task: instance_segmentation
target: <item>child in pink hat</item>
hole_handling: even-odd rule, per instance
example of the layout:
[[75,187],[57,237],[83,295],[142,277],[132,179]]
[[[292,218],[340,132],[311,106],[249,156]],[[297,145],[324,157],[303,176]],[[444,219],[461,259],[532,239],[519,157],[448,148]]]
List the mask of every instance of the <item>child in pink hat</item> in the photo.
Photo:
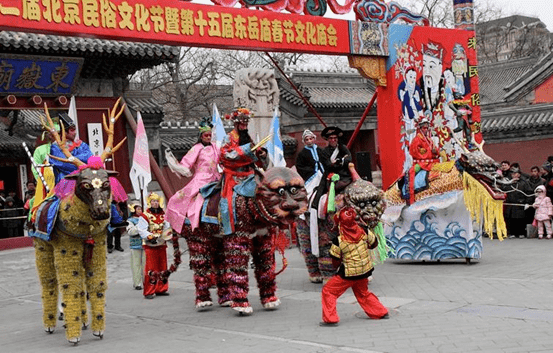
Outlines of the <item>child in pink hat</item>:
[[546,196],[546,190],[544,185],[540,185],[535,188],[536,198],[534,203],[532,206],[536,209],[535,213],[534,222],[538,229],[538,235],[541,240],[543,238],[544,228],[544,224],[547,234],[547,238],[550,239],[552,238],[552,231],[550,219],[553,214],[553,206],[550,198]]

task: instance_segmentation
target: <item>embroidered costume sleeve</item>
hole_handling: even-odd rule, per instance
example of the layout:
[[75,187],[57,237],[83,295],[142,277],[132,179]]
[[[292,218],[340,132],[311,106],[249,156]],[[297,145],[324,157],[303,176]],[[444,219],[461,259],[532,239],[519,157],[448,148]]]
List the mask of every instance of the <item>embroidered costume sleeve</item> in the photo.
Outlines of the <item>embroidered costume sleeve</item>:
[[251,151],[251,147],[252,147],[250,143],[240,146],[238,142],[239,141],[238,134],[235,129],[228,134],[223,142],[225,143],[221,148],[221,163],[224,168],[235,169],[247,166],[257,161],[255,154]]
[[[73,143],[69,148],[69,150],[73,157],[77,158],[86,164],[88,160],[92,155],[92,153],[89,146],[85,143],[79,140]],[[56,177],[56,185],[63,177],[78,169],[75,165],[71,163],[61,162],[51,158],[50,162],[53,166]],[[51,146],[50,154],[54,156],[66,159],[66,157],[63,153],[58,145],[54,143]]]

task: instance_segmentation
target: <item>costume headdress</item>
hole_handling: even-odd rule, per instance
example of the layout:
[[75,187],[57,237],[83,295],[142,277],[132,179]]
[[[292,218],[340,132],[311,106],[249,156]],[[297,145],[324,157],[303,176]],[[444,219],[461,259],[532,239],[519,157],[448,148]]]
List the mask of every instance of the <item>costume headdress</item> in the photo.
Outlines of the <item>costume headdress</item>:
[[200,122],[199,124],[199,128],[200,134],[204,133],[205,132],[211,131],[213,126],[211,122],[211,118],[209,117],[203,117]]
[[326,140],[328,140],[329,137],[333,135],[337,136],[339,138],[343,136],[343,130],[342,130],[338,127],[332,126],[328,126],[321,132],[321,136]]
[[443,52],[444,50],[441,44],[430,41],[428,43],[424,44],[422,44],[422,51],[423,55],[426,55],[434,57],[440,60],[441,62],[443,59]]
[[142,207],[142,206],[139,201],[135,200],[128,204],[128,208],[131,213],[134,214],[136,213],[136,207]]
[[162,208],[164,207],[164,201],[162,197],[156,193],[155,192],[151,192],[147,199],[147,207],[150,208],[151,208],[151,201],[156,200],[159,202],[159,207]]
[[302,137],[302,141],[305,141],[305,138],[309,136],[311,136],[315,138],[316,138],[316,136],[313,132],[308,129],[307,129],[303,132]]
[[356,220],[357,215],[355,211],[352,207],[346,207],[339,211],[334,217],[334,220],[338,227],[340,235],[342,236],[344,240],[350,243],[355,243],[359,242],[365,233],[365,232],[359,225]]
[[250,119],[254,117],[254,115],[249,109],[239,107],[241,108],[238,108],[234,109],[232,113],[225,115],[225,119],[230,120],[231,120],[236,123],[237,122],[243,122],[247,123]]
[[426,124],[430,125],[430,120],[429,122],[428,118],[424,117],[425,118],[422,118],[417,122],[418,126],[423,125],[421,124]]
[[61,113],[59,114],[59,118],[60,122],[64,125],[65,130],[66,130],[72,127],[75,127],[75,123],[67,113]]

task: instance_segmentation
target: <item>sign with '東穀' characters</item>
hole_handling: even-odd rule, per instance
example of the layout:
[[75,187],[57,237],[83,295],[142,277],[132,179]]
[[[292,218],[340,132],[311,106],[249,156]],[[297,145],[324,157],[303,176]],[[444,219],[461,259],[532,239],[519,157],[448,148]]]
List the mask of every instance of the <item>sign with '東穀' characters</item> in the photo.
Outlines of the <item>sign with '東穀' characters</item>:
[[83,58],[69,58],[30,56],[7,54],[0,54],[0,94],[7,94],[30,95],[38,94],[43,95],[70,95],[79,76],[84,60]]

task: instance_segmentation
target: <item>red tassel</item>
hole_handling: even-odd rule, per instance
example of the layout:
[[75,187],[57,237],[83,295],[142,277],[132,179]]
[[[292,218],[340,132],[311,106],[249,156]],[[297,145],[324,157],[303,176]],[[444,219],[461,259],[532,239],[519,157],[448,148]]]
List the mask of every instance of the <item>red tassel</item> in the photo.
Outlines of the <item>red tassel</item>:
[[85,264],[92,264],[92,260],[94,245],[95,243],[93,238],[89,235],[86,240],[85,239],[84,246],[83,259]]

